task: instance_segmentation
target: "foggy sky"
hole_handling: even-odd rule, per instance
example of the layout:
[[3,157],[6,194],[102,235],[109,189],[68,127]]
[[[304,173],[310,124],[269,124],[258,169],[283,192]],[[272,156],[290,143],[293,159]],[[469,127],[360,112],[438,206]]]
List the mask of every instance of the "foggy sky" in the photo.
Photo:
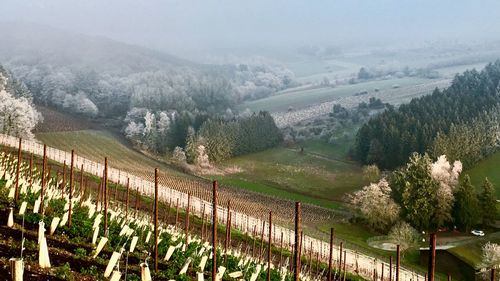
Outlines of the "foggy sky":
[[342,1],[326,0],[198,0],[136,0],[20,0],[4,1],[0,2],[0,20],[19,21],[38,23],[91,35],[100,35],[121,41],[176,53],[229,48],[284,47],[318,44],[367,44],[408,45],[433,40],[466,40],[500,39],[500,1],[462,0],[349,0]]

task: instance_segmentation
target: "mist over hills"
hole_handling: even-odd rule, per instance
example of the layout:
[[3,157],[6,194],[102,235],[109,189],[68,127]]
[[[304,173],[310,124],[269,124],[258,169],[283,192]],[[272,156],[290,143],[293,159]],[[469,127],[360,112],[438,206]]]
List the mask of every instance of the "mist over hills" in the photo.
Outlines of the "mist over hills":
[[4,63],[21,64],[27,65],[48,63],[56,67],[70,67],[86,68],[101,72],[124,75],[132,73],[165,69],[182,66],[196,66],[193,62],[173,56],[163,52],[120,42],[100,36],[89,36],[43,25],[29,23],[9,22],[0,22],[0,34],[1,38],[0,51],[0,61]]

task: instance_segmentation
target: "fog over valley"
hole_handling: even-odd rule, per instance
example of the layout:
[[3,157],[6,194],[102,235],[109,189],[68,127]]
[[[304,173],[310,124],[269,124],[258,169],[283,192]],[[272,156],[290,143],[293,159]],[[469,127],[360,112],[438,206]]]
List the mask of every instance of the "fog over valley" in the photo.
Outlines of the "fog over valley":
[[0,218],[0,277],[12,276],[12,280],[207,280],[338,281],[499,280],[500,258],[500,27],[500,1],[494,0],[315,0],[143,0],[20,0],[0,2]]

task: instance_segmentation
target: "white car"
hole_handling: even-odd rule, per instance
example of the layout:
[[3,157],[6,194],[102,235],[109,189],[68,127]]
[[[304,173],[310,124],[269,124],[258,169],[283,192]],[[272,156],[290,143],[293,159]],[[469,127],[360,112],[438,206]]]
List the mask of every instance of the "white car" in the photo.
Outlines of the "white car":
[[471,233],[472,234],[476,236],[481,236],[481,237],[485,235],[485,233],[481,230],[472,230]]

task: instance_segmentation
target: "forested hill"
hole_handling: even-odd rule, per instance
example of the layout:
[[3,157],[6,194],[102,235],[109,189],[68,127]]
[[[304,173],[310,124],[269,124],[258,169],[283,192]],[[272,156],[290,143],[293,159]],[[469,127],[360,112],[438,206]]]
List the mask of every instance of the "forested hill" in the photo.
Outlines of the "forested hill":
[[[252,59],[230,64],[198,64],[156,51],[115,41],[101,37],[94,37],[33,24],[0,22],[0,63],[28,88],[32,94],[34,103],[70,113],[86,119],[96,119],[105,126],[120,129],[131,142],[145,150],[161,154],[171,153],[176,147],[186,148],[187,134],[196,135],[196,144],[210,148],[210,139],[198,132],[207,120],[222,120],[232,126],[235,136],[246,132],[254,127],[244,125],[262,119],[274,130],[274,121],[265,114],[246,112],[237,112],[236,105],[246,100],[257,99],[296,85],[294,74],[284,66],[266,60]],[[250,149],[236,149],[230,153],[222,153],[223,157],[213,151],[206,151],[211,161],[246,151],[252,151],[259,148],[259,144],[252,144]],[[274,145],[282,138],[277,130],[270,138],[269,145]]]
[[[373,118],[359,129],[353,152],[355,158],[364,163],[375,163],[382,168],[391,169],[404,164],[412,152],[428,152],[432,154],[447,153],[467,158],[465,162],[471,164],[495,150],[498,145],[497,135],[498,131],[498,105],[500,105],[500,60],[486,66],[483,71],[470,70],[456,76],[450,87],[442,91],[436,89],[433,94],[412,100],[409,104],[403,105],[396,109],[391,109]],[[479,126],[485,130],[478,130]]]
[[33,66],[41,64],[49,64],[53,67],[80,68],[90,68],[95,71],[118,75],[124,75],[132,73],[162,69],[181,66],[195,66],[195,63],[164,53],[142,47],[126,44],[102,37],[89,36],[41,25],[27,23],[9,22],[0,22],[0,34],[1,38],[0,51],[0,63],[10,62],[16,65],[24,64]]

